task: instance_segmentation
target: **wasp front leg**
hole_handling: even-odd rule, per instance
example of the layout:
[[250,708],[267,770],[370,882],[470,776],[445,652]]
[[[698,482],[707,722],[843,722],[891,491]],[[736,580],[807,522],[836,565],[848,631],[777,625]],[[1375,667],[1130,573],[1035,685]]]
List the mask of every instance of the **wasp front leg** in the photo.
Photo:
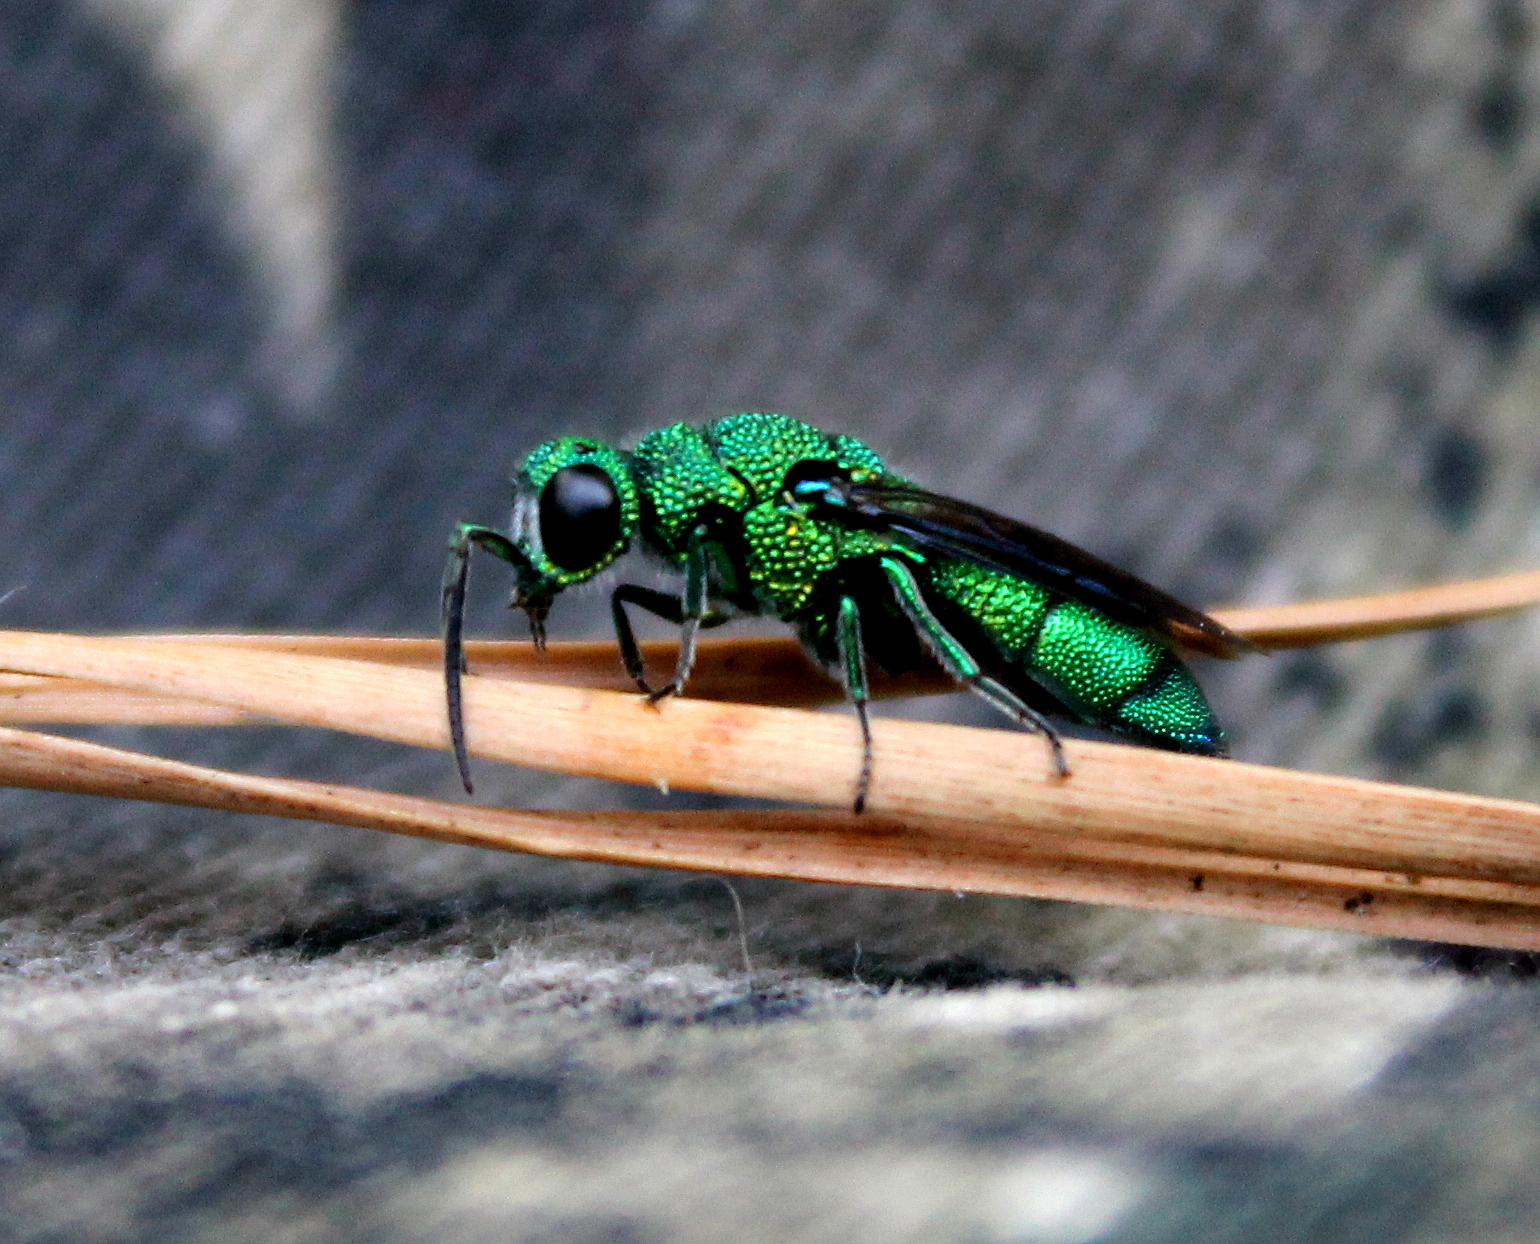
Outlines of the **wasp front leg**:
[[466,792],[473,793],[464,728],[462,678],[466,670],[463,640],[464,610],[471,548],[478,546],[510,564],[519,565],[524,559],[509,539],[494,529],[462,522],[456,527],[449,544],[450,551],[442,586],[441,608],[443,625],[445,682],[449,732],[457,766]]

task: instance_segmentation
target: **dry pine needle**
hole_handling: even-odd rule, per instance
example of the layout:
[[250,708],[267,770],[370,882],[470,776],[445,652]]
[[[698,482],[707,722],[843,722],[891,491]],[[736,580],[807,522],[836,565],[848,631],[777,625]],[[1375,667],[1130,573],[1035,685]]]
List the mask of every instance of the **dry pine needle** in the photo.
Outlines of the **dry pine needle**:
[[[472,669],[497,676],[467,679],[467,714],[473,750],[488,758],[628,781],[792,801],[825,809],[787,812],[563,813],[495,809],[219,771],[16,729],[0,729],[0,783],[240,810],[357,825],[495,848],[614,862],[829,881],[1063,898],[1514,948],[1540,949],[1540,806],[1095,743],[1068,742],[1072,779],[1053,778],[1041,739],[1015,732],[887,720],[876,723],[876,775],[868,816],[845,811],[860,755],[854,723],[845,717],[733,700],[809,705],[838,698],[838,689],[809,668],[794,645],[775,638],[706,644],[690,698],[654,707],[619,691],[613,644],[557,645],[541,659],[525,644],[472,645]],[[436,642],[342,637],[185,636],[107,638],[4,632],[0,647],[0,721],[232,723],[261,719],[335,728],[433,748],[446,745]],[[1540,573],[1354,600],[1216,614],[1265,648],[1354,638],[1504,612],[1540,600]],[[934,677],[882,688],[892,694],[945,689]]]

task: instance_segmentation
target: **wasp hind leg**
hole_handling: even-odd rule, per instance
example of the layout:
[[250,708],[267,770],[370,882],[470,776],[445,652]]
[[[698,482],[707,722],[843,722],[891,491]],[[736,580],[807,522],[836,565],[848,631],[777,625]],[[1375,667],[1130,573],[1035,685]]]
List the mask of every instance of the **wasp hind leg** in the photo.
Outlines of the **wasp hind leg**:
[[960,676],[970,687],[1023,727],[1043,735],[1050,748],[1053,765],[1057,776],[1062,779],[1071,776],[1058,731],[1045,716],[1027,704],[1008,687],[994,678],[982,674],[977,676]]
[[884,557],[881,564],[902,610],[927,643],[938,661],[948,673],[974,690],[1023,727],[1042,734],[1049,746],[1055,771],[1059,778],[1069,778],[1070,771],[1058,732],[1045,716],[1026,702],[1013,690],[987,673],[978,661],[937,618],[925,600],[919,584],[910,568],[897,558]]
[[854,598],[842,595],[839,602],[836,624],[836,641],[839,657],[839,671],[847,696],[855,708],[860,728],[862,745],[862,763],[852,810],[858,814],[864,811],[869,793],[873,771],[873,744],[868,708],[869,692],[866,653],[862,638],[859,608]]

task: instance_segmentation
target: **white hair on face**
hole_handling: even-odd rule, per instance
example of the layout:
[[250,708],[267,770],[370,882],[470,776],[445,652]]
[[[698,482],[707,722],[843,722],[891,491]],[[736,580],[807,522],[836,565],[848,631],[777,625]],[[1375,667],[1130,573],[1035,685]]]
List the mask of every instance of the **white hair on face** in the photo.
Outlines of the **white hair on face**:
[[540,537],[539,524],[539,496],[527,492],[524,488],[516,486],[514,490],[514,499],[510,527],[510,538],[523,549],[535,551],[543,556],[543,544]]

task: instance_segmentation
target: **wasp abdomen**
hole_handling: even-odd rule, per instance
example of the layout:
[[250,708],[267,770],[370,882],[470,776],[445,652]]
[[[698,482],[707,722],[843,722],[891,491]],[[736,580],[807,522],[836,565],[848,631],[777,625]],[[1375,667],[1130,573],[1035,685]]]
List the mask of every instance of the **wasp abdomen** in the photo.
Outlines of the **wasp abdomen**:
[[1062,704],[1071,717],[1122,736],[1174,750],[1213,755],[1225,754],[1224,739],[1213,713],[1196,682],[1161,640],[1076,601],[1064,600],[1040,585],[975,564],[951,559],[931,559],[929,578],[933,590],[963,611],[988,638],[1006,667],[997,673],[1027,678]]

